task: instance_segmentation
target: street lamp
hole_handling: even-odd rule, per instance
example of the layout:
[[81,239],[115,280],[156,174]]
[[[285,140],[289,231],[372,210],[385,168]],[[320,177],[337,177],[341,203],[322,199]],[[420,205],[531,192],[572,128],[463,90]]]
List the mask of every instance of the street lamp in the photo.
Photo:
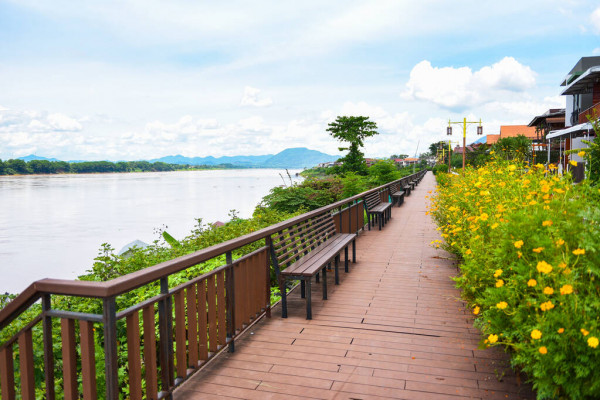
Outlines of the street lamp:
[[466,132],[467,124],[480,124],[477,127],[477,135],[482,135],[483,133],[481,118],[479,121],[468,121],[465,117],[462,121],[453,122],[449,120],[447,131],[447,135],[450,136],[452,135],[452,124],[463,124],[463,171],[466,163]]

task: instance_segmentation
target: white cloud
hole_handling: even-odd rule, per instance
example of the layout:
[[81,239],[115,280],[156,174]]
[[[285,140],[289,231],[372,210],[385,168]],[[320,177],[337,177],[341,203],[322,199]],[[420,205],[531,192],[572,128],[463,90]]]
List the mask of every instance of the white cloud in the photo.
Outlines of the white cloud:
[[57,131],[82,131],[82,125],[78,121],[63,114],[57,113],[47,115],[47,120],[51,129]]
[[593,55],[600,55],[600,47],[596,48],[592,51]]
[[595,9],[590,16],[590,21],[592,25],[592,29],[596,34],[600,34],[600,7],[599,7]]
[[264,107],[272,104],[272,100],[270,97],[260,98],[260,94],[261,90],[259,89],[248,86],[244,87],[244,93],[241,100],[240,104],[244,106]]
[[429,61],[422,61],[415,66],[410,73],[410,77],[406,85],[406,91],[401,95],[405,98],[429,101],[439,106],[450,109],[461,109],[493,101],[509,92],[517,93],[522,92],[535,86],[535,74],[530,67],[522,65],[512,57],[506,57],[491,66],[486,66],[474,72],[468,67],[433,67]]

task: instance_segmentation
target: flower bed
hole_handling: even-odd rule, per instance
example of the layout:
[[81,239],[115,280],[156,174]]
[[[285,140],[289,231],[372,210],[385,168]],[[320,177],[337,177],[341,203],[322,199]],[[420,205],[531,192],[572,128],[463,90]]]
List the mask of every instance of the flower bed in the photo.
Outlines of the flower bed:
[[574,187],[569,178],[558,177],[542,165],[530,167],[494,160],[480,169],[468,169],[461,175],[438,174],[438,194],[432,199],[430,211],[440,226],[445,242],[442,246],[460,258],[461,275],[456,280],[477,319],[476,324],[483,332],[482,346],[504,345],[511,351],[513,363],[528,374],[540,398],[600,398],[600,286],[597,281],[600,271],[600,258],[597,250],[600,243],[600,207],[598,190],[585,183]]

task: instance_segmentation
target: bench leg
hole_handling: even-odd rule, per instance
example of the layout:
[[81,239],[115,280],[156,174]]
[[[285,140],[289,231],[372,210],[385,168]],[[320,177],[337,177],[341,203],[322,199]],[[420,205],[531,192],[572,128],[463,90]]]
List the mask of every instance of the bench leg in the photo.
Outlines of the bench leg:
[[327,300],[327,268],[323,268],[322,271],[322,296],[323,300]]
[[319,283],[320,281],[319,275],[318,273],[315,277],[316,281],[316,283]]
[[307,315],[306,319],[311,320],[312,318],[311,297],[311,279],[309,278],[306,282],[306,307]]
[[349,271],[349,259],[348,261],[349,255],[348,246],[346,246],[344,250],[345,252],[345,272],[348,273]]
[[305,281],[303,280],[301,280],[301,298],[305,298]]
[[334,263],[335,275],[335,284],[338,285],[339,285],[339,262],[340,256],[338,255],[340,254],[336,255]]
[[382,228],[382,214],[379,214],[377,215],[378,219],[378,225],[380,232]]
[[356,263],[356,247],[355,238],[352,243],[352,249],[353,263]]
[[280,287],[281,298],[282,312],[282,318],[287,318],[287,298],[286,293],[287,289],[285,283],[285,279],[280,279],[279,285]]

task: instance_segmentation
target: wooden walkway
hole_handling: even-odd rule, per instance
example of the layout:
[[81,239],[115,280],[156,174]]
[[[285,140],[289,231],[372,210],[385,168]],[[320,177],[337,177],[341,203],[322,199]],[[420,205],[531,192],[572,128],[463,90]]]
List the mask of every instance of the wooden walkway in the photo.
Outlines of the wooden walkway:
[[289,318],[281,319],[279,308],[275,308],[271,319],[264,318],[236,343],[236,352],[222,354],[175,392],[175,399],[393,399],[535,399],[529,385],[522,384],[508,366],[507,357],[500,349],[477,350],[481,335],[472,325],[472,318],[450,278],[458,272],[448,253],[431,248],[430,241],[440,238],[430,217],[426,215],[427,193],[435,188],[435,178],[429,172],[400,208],[393,208],[391,221],[382,231],[372,230],[361,234],[357,242],[357,260],[347,275],[342,272],[339,287],[328,281],[329,300],[320,300],[320,286],[313,283],[313,321],[305,320],[305,304],[296,289],[289,297]]

